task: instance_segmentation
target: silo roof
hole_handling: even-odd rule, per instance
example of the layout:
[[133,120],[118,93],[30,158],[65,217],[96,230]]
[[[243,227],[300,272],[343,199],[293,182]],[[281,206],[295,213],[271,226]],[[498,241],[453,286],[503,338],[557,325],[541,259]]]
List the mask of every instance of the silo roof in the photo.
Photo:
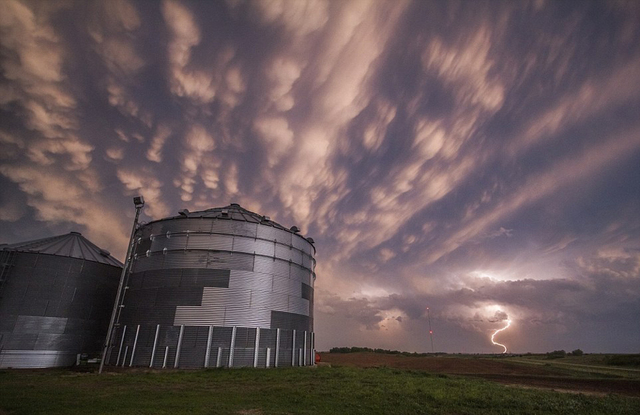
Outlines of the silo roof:
[[115,258],[106,250],[100,248],[81,235],[79,232],[70,232],[70,233],[57,236],[13,244],[2,245],[0,249],[6,251],[31,252],[61,256],[76,258],[115,266],[122,267],[122,263]]
[[[295,226],[288,228],[276,222],[271,220],[268,216],[264,216],[248,210],[236,203],[232,203],[228,206],[211,208],[206,210],[191,212],[186,209],[179,211],[179,215],[167,219],[194,218],[214,218],[227,219],[257,223],[294,233],[304,238],[302,235],[299,234],[299,229]],[[308,241],[313,245],[313,239],[309,238],[305,238]]]

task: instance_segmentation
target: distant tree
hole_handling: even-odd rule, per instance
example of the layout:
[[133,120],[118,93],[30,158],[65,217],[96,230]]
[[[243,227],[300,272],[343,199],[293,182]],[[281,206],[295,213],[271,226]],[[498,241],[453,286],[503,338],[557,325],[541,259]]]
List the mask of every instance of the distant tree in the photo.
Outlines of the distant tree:
[[570,355],[575,356],[581,356],[585,353],[580,349],[576,349],[571,352]]
[[556,351],[546,353],[548,359],[553,359],[562,358],[566,357],[567,354],[565,350],[554,350]]
[[[425,357],[431,355],[428,353],[406,352],[406,351],[391,350],[378,348],[374,349],[367,347],[359,347],[356,346],[352,347],[334,347],[329,350],[330,353],[360,353],[364,352],[396,355],[407,356],[419,357],[420,356]],[[437,353],[437,355],[442,355],[447,354],[442,352]]]

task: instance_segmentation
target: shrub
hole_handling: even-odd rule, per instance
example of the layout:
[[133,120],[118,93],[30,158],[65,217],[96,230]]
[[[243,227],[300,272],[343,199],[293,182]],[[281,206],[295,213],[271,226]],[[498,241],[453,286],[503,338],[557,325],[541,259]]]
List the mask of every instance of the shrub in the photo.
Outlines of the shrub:
[[562,358],[566,357],[567,354],[565,350],[556,350],[552,352],[548,352],[546,355],[548,360],[549,359],[555,359]]
[[606,365],[622,366],[633,366],[640,367],[640,354],[630,354],[626,355],[618,355],[608,356],[605,360]]

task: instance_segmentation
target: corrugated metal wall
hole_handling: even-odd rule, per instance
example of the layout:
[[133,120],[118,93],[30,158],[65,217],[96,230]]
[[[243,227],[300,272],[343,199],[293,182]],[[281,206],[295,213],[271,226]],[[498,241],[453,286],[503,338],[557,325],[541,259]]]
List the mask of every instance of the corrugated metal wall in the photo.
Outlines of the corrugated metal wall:
[[[149,223],[138,230],[135,240],[134,260],[124,299],[124,305],[109,360],[110,364],[163,367],[189,367],[204,367],[206,359],[212,366],[250,366],[266,366],[268,353],[270,366],[274,366],[276,357],[284,364],[313,364],[311,341],[313,329],[314,248],[309,241],[296,233],[259,223],[219,218],[172,218]],[[277,329],[282,329],[277,340]]]
[[74,364],[77,353],[99,352],[104,340],[121,270],[119,267],[76,258],[58,256],[38,253],[2,251],[2,263],[12,263],[4,269],[0,290],[0,367],[13,367],[18,368],[64,366]]

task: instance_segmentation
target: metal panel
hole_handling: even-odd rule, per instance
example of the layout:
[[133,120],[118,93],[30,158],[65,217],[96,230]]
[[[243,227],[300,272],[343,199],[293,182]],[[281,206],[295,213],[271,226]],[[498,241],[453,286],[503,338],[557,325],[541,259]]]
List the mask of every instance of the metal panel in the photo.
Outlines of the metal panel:
[[302,257],[302,266],[306,268],[311,269],[313,268],[313,265],[312,258],[308,256],[304,255]]
[[311,273],[308,269],[302,268],[298,266],[292,265],[291,270],[290,278],[297,280],[310,286],[312,281]]
[[[0,333],[5,332],[13,332],[14,330],[15,325],[19,316],[14,314],[6,314],[1,311],[0,309],[0,313],[2,314],[2,319],[0,319]],[[0,344],[0,348],[1,350],[1,346]]]
[[279,243],[287,246],[291,245],[292,239],[292,233],[288,231],[285,230],[275,229],[274,237],[273,239],[277,241]]
[[50,350],[2,350],[0,353],[0,368],[38,368],[61,367],[70,366],[74,364],[76,360],[76,353],[71,353],[62,351]]
[[270,315],[271,311],[267,310],[254,310],[250,313],[241,313],[239,309],[235,310],[229,308],[225,320],[225,325],[232,326],[242,324],[251,327],[268,327],[270,322]]
[[234,226],[233,221],[229,220],[212,220],[212,225],[211,232],[216,234],[220,234],[233,235],[234,231],[233,232]]
[[233,242],[233,237],[225,235],[197,234],[190,235],[188,247],[190,249],[222,250],[232,250]]
[[302,298],[311,301],[313,298],[313,287],[312,289],[309,285],[302,283],[301,286]]
[[231,271],[231,276],[229,282],[229,288],[252,290],[272,291],[273,277],[267,274],[257,273],[249,271],[235,271]]
[[267,241],[258,239],[248,238],[240,236],[235,236],[233,243],[233,250],[237,252],[254,253],[262,255],[270,256],[274,256],[274,243],[271,241]]
[[263,225],[259,225],[257,229],[257,237],[261,239],[265,239],[271,241],[277,240],[276,239],[278,234],[278,230],[272,227]]
[[294,257],[293,253],[293,249],[289,246],[285,245],[281,245],[280,243],[276,244],[276,255],[275,253],[276,258],[280,259],[287,262],[292,261]]
[[312,249],[311,245],[306,239],[299,235],[296,235],[292,237],[292,246],[300,251],[301,251],[309,255],[311,254],[313,247]]
[[38,333],[23,333],[18,332],[14,333],[10,333],[3,338],[3,346],[5,350],[33,350],[37,341],[38,337]]
[[289,303],[288,312],[298,314],[309,316],[309,300],[303,299],[298,296],[289,296]]
[[[310,329],[309,317],[302,315],[298,314],[275,311],[271,312],[271,329],[280,328],[284,330],[295,330],[302,331]],[[283,343],[286,344],[291,344],[289,343]],[[281,342],[283,341],[281,338]]]
[[179,367],[185,367],[198,368],[204,366],[204,360],[208,335],[208,327],[190,326],[185,326],[180,356]]
[[249,271],[253,270],[253,255],[241,253],[221,252],[210,252],[207,264],[207,268],[216,269],[241,270],[245,270]]
[[190,326],[211,325],[224,325],[225,308],[223,307],[217,309],[213,308],[194,307],[186,306],[181,306],[176,308],[174,324],[182,324]]
[[254,271],[257,272],[288,278],[290,271],[290,263],[275,259],[255,256],[255,260]]
[[22,315],[17,317],[16,326],[15,324],[14,332],[29,333],[34,333],[61,334],[65,332],[65,328],[67,324],[67,318],[31,316],[26,316]]
[[240,221],[232,221],[232,230],[234,235],[240,235],[255,238],[257,237],[257,230],[258,224]]
[[164,247],[168,250],[182,250],[186,249],[187,245],[187,234],[171,234],[168,238],[164,235],[160,235],[154,238],[151,247],[151,251],[154,252],[163,251]]
[[[208,253],[205,251],[170,251],[167,255],[163,255],[164,261],[163,268],[207,268],[208,260]],[[152,257],[149,259],[153,259],[153,255]]]
[[278,277],[273,277],[273,291],[279,293],[295,296],[296,295],[301,296],[301,283],[293,279]]
[[178,220],[164,221],[163,226],[160,233],[164,234],[168,231],[172,233],[177,232],[184,232],[188,231],[193,232],[210,232],[212,227],[212,221],[204,218],[182,218]]
[[303,263],[302,256],[304,255],[303,252],[300,251],[294,248],[295,249],[291,249],[290,253],[292,262],[295,264],[302,265]]

